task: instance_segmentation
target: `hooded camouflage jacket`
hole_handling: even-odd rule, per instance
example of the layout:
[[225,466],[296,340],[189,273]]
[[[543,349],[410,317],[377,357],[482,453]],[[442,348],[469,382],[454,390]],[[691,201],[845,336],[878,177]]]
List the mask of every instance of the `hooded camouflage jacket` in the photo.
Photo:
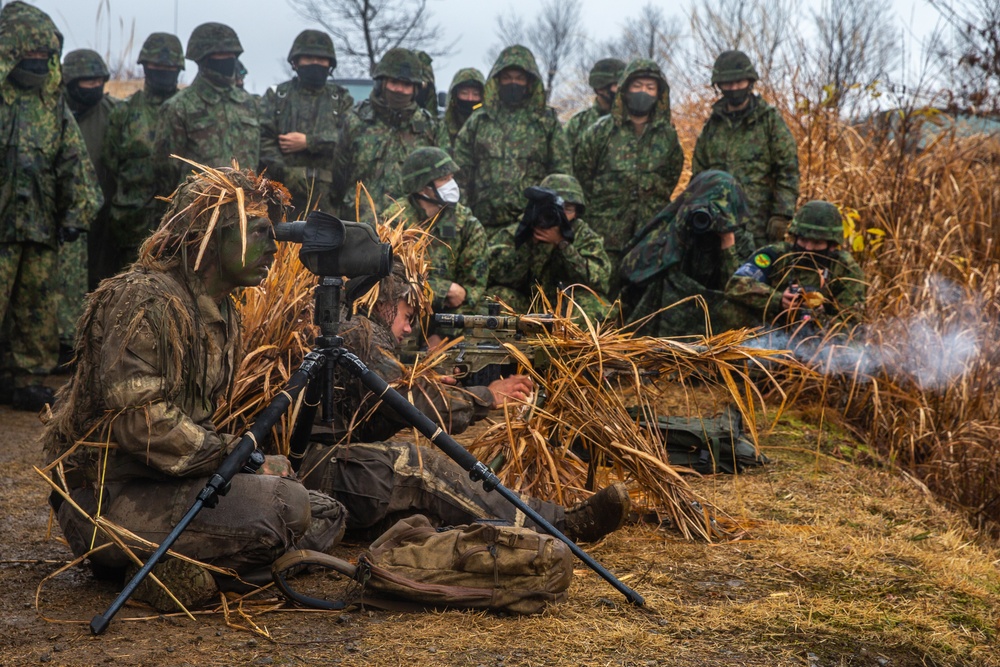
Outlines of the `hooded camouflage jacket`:
[[824,252],[804,252],[793,243],[783,242],[757,249],[734,273],[726,285],[726,294],[729,299],[744,306],[748,312],[747,326],[758,326],[778,323],[783,312],[781,303],[783,292],[793,283],[808,291],[817,291],[825,297],[822,307],[812,314],[818,315],[820,325],[832,321],[847,322],[860,315],[865,300],[866,286],[864,273],[850,252],[839,248]]
[[[56,248],[58,226],[87,229],[103,201],[83,138],[60,89],[60,55],[63,38],[47,14],[23,2],[12,2],[0,9],[0,137],[4,141],[0,155],[0,243],[34,242]],[[8,77],[25,53],[34,50],[47,50],[51,52],[48,78],[40,89],[23,89],[15,85]]]
[[485,79],[479,70],[472,68],[465,68],[458,71],[453,78],[449,91],[448,100],[443,119],[438,128],[438,145],[451,155],[454,155],[455,142],[460,131],[469,118],[462,117],[457,108],[456,90],[463,84],[476,82],[485,87]]
[[[540,182],[549,173],[572,173],[569,146],[554,110],[546,106],[544,89],[533,55],[523,46],[512,46],[504,50],[494,65],[485,86],[483,107],[474,112],[457,136],[453,157],[462,170],[458,176],[469,206],[489,233],[519,217],[523,208],[523,190]],[[529,73],[528,96],[519,107],[512,109],[500,103],[497,76],[506,67],[518,67]]]
[[[622,278],[626,285],[623,294],[629,321],[637,321],[690,296],[700,295],[706,303],[713,331],[717,332],[736,326],[740,319],[740,310],[726,301],[724,291],[728,278],[753,250],[752,238],[742,225],[747,208],[745,198],[738,183],[725,172],[707,171],[694,178],[686,189],[637,234],[622,263]],[[656,336],[705,335],[705,312],[694,300],[655,315],[641,330],[642,334]],[[692,231],[691,212],[706,211],[713,221],[708,233],[697,234]],[[735,233],[735,244],[724,250],[720,249],[719,234],[728,231]]]
[[[435,237],[427,252],[427,259],[430,265],[429,283],[434,295],[431,309],[436,313],[454,313],[477,314],[488,284],[489,262],[487,238],[483,227],[468,208],[461,203],[443,208],[429,228],[422,210],[408,198],[398,201],[383,214],[382,220],[396,220],[407,227],[419,226],[427,229]],[[466,299],[458,309],[446,308],[443,302],[453,281],[466,289]]]
[[[297,213],[301,215],[316,207],[330,213],[337,213],[344,193],[333,190],[333,167],[344,121],[353,108],[354,100],[346,88],[328,81],[323,89],[304,86],[297,76],[291,80],[269,88],[263,97],[260,110],[261,126],[260,169],[266,169],[270,177],[281,182],[290,190]],[[281,153],[277,136],[297,131],[306,135],[307,146],[304,150],[292,153]]]
[[790,219],[794,214],[799,193],[799,171],[796,142],[778,111],[755,95],[751,95],[750,108],[734,115],[725,111],[726,100],[721,100],[713,105],[713,111],[698,137],[692,159],[692,175],[711,169],[728,172],[738,179],[746,194],[749,211],[746,224],[757,246],[762,246],[772,239],[767,238],[767,224],[771,216],[782,216]]
[[[386,205],[385,196],[406,191],[402,183],[402,165],[408,155],[417,148],[436,145],[437,121],[429,112],[413,103],[401,112],[390,110],[381,98],[381,86],[376,85],[369,98],[360,104],[355,113],[346,115],[342,148],[338,151],[335,178],[344,194],[343,205],[346,217],[353,218],[355,209],[356,181],[362,181],[377,209]],[[367,204],[362,194],[362,207],[366,208]]]
[[[669,202],[683,170],[684,157],[676,132],[670,121],[669,88],[656,63],[650,60],[637,59],[630,62],[619,81],[619,91],[614,100],[611,112],[584,132],[575,160],[575,173],[585,191],[592,226],[604,239],[607,252],[617,267],[623,249],[640,227],[646,223]],[[637,76],[650,76],[659,80],[661,85],[660,96],[651,119],[647,123],[641,135],[637,135],[624,103],[623,95],[630,80]]]
[[107,204],[110,200],[114,192],[114,186],[115,172],[108,168],[103,162],[103,148],[111,115],[120,102],[106,93],[99,103],[81,112],[74,111],[74,116],[86,144],[89,156],[97,174],[100,185]]
[[[549,299],[554,299],[557,291],[575,284],[584,285],[594,291],[600,299],[606,299],[611,273],[611,265],[600,236],[582,219],[571,221],[574,238],[565,248],[559,248],[548,243],[538,243],[531,239],[516,248],[514,238],[519,224],[511,225],[499,231],[493,238],[490,249],[490,287],[486,293],[503,296],[509,294],[499,288],[509,288],[521,296],[513,304],[509,298],[503,300],[520,312],[526,312],[534,295],[536,287],[541,289]],[[593,318],[603,318],[607,310],[606,305],[582,291],[574,291],[574,299]]]
[[[207,295],[198,278],[180,269],[160,271],[137,267],[104,281],[90,297],[88,309],[81,321],[76,350],[78,367],[43,435],[47,460],[52,461],[96,426],[90,440],[112,443],[105,479],[110,482],[139,478],[165,479],[209,475],[216,470],[235,437],[218,433],[211,419],[219,402],[231,389],[239,357],[240,333],[235,307],[228,297],[221,307]],[[95,449],[84,446],[73,460],[79,482],[95,480],[96,461],[86,455]]]
[[229,167],[234,157],[242,168],[255,168],[259,161],[260,133],[257,104],[254,97],[234,85],[222,87],[211,82],[203,72],[199,72],[190,86],[181,90],[162,105],[156,132],[156,167],[162,195],[166,195],[174,190],[191,168],[187,163],[168,157],[174,154],[210,167]]
[[116,188],[111,198],[109,232],[117,248],[137,248],[143,239],[156,227],[165,209],[163,203],[154,199],[158,195],[167,196],[169,192],[159,191],[154,170],[155,132],[161,106],[170,96],[151,92],[148,87],[136,92],[113,110],[110,116],[103,149],[103,161],[106,168],[116,176]]

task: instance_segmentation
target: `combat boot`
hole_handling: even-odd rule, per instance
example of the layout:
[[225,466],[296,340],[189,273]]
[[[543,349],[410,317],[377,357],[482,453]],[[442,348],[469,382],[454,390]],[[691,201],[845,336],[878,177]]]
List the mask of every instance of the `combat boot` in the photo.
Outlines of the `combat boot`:
[[11,404],[13,409],[23,411],[38,412],[42,410],[46,404],[54,405],[55,399],[54,391],[50,388],[42,385],[32,385],[27,387],[15,388],[12,397]]
[[626,486],[622,483],[617,483],[603,489],[590,498],[566,510],[564,533],[575,542],[583,541],[588,542],[595,541],[616,530],[622,526],[629,515],[631,503]]
[[[175,558],[156,563],[150,574],[155,575],[188,610],[203,606],[218,597],[219,588],[210,572],[199,565]],[[145,603],[161,612],[168,613],[180,611],[180,609],[163,588],[153,581],[152,576],[147,576],[135,589],[132,598]],[[130,565],[126,571],[126,582],[130,581],[138,571],[138,566]]]

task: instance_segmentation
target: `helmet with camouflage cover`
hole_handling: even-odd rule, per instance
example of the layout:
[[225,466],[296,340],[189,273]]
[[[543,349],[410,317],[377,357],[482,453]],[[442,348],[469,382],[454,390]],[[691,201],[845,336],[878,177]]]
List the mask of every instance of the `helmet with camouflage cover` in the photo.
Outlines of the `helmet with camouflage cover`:
[[397,47],[386,52],[373,70],[373,79],[391,78],[416,84],[422,83],[422,74],[424,67],[415,53],[407,48]]
[[744,52],[737,50],[726,51],[719,55],[713,66],[711,83],[715,85],[743,80],[757,81],[759,77],[749,57]]
[[209,21],[198,26],[193,30],[187,45],[186,58],[193,61],[197,62],[212,54],[219,53],[234,53],[238,56],[244,51],[235,30],[224,24]]
[[798,237],[819,240],[825,240],[838,245],[842,243],[844,238],[843,218],[837,206],[829,202],[820,200],[815,200],[807,203],[798,209],[789,225],[788,232]]
[[589,76],[589,85],[596,91],[617,83],[626,65],[623,61],[616,58],[606,58],[596,62],[590,71]]
[[446,175],[458,173],[459,168],[449,154],[439,147],[421,147],[410,153],[405,160],[401,168],[402,183],[407,193],[417,193],[431,182]]
[[324,57],[329,59],[331,68],[336,68],[336,57],[334,45],[329,34],[319,30],[308,29],[300,32],[294,40],[287,59],[290,64],[294,64],[295,59],[300,56]]
[[154,32],[147,37],[140,51],[137,64],[150,64],[185,69],[185,61],[183,49],[179,38],[173,34],[161,32]]
[[67,84],[80,79],[94,79],[99,78],[107,81],[110,77],[110,73],[103,59],[97,52],[87,49],[77,49],[66,54],[63,64],[63,80]]
[[545,177],[539,186],[555,191],[567,203],[571,203],[577,206],[577,216],[582,216],[582,209],[586,204],[586,200],[581,186],[578,181],[574,176],[566,174],[554,173]]

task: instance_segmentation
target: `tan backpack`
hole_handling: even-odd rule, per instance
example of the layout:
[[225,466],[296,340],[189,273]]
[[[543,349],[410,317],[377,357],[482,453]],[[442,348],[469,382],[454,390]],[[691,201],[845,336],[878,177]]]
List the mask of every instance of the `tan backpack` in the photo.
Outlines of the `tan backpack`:
[[[287,554],[277,561],[272,568],[276,584],[288,598],[306,606],[328,609],[342,609],[359,604],[386,609],[464,608],[469,609],[487,609],[522,614],[541,613],[548,604],[565,600],[572,575],[572,555],[567,545],[552,536],[524,528],[483,523],[444,529],[435,528],[423,515],[415,515],[398,522],[372,544],[368,551],[361,555],[356,566],[337,558],[316,552],[300,551]],[[291,589],[284,577],[286,570],[303,565],[316,565],[332,568],[349,576],[360,585],[360,594],[349,600],[323,600],[304,596]]]

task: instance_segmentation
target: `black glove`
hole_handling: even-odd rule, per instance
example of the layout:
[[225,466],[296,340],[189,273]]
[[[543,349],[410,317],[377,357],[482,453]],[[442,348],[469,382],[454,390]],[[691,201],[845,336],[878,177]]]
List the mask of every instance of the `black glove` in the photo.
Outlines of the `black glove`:
[[60,244],[74,242],[80,237],[83,232],[81,229],[74,227],[59,227],[58,238]]

